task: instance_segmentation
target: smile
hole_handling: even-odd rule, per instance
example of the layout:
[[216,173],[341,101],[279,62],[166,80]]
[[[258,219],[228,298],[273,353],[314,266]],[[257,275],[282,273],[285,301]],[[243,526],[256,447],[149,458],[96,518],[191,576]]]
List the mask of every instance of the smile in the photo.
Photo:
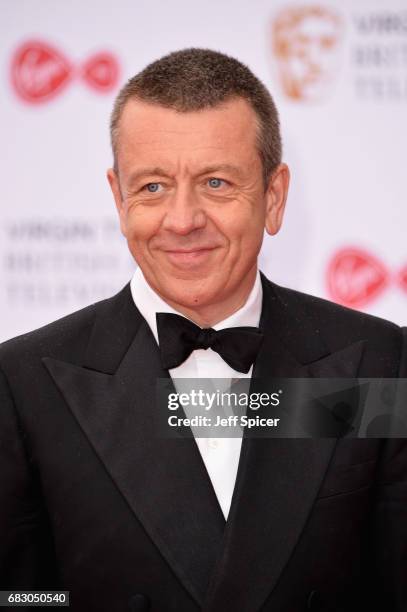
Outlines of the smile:
[[215,246],[211,248],[187,249],[172,250],[164,251],[166,256],[170,261],[172,263],[179,266],[179,265],[184,266],[199,265],[205,262],[215,250]]

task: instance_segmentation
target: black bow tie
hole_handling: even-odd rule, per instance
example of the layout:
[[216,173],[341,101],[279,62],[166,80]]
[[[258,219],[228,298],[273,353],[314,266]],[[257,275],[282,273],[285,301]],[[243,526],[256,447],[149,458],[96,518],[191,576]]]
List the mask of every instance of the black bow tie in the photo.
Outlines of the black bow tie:
[[263,333],[256,327],[238,327],[222,329],[217,331],[211,328],[201,328],[189,320],[182,316],[170,313],[156,313],[157,327],[162,364],[165,369],[172,369],[183,363],[194,350],[210,348],[219,354],[230,367],[237,371],[247,373],[255,359],[263,338]]

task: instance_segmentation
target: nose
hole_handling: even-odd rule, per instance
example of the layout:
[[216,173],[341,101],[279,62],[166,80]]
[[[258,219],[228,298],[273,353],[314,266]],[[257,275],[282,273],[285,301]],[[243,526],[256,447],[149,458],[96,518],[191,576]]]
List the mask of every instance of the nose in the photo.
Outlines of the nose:
[[192,189],[185,186],[177,189],[168,204],[168,208],[162,223],[162,228],[169,231],[182,235],[187,235],[195,230],[203,228],[206,224],[206,215],[197,198]]

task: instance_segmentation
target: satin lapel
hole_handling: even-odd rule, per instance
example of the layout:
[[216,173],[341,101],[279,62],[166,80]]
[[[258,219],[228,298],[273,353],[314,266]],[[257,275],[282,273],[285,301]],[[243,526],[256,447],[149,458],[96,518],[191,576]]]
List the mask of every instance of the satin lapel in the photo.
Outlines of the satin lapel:
[[[225,522],[209,478],[193,438],[173,439],[158,437],[154,417],[157,378],[164,378],[170,376],[161,367],[158,349],[151,331],[134,306],[124,303],[121,312],[121,326],[117,322],[117,308],[109,308],[96,323],[86,358],[86,368],[49,358],[43,358],[45,365],[84,432],[121,493],[179,579],[201,606],[215,560],[219,552]],[[121,357],[125,354],[115,372],[107,374]],[[135,335],[131,341],[122,329],[131,330]],[[122,303],[131,299],[130,292],[122,298]],[[105,343],[108,337],[112,338],[113,346]],[[137,323],[129,322],[128,316],[132,316]],[[97,366],[106,372],[89,369]],[[112,328],[116,328],[117,334],[112,337]],[[116,314],[116,319],[112,318],[112,309]]]
[[[226,527],[224,547],[213,575],[204,608],[205,612],[223,612],[227,609],[248,612],[257,611],[274,588],[300,537],[323,479],[336,444],[336,439],[250,439],[244,436],[237,478],[230,512]],[[264,299],[262,322],[265,338],[255,365],[253,377],[262,378],[286,377],[299,378],[312,376],[329,377],[356,377],[364,343],[357,343],[336,354],[330,354],[322,339],[314,335],[304,322],[305,313],[297,312],[297,325],[273,291],[269,283],[263,279]],[[301,361],[298,356],[302,350]]]

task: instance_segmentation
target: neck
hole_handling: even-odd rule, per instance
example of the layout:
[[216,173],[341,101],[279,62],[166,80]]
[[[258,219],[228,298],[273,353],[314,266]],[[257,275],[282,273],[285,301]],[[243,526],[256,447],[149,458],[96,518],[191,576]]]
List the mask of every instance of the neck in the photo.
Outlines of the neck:
[[182,304],[176,303],[161,296],[169,305],[183,315],[191,320],[202,328],[212,327],[218,323],[224,320],[236,312],[245,305],[252,289],[254,285],[257,273],[257,265],[255,265],[245,277],[245,282],[230,296],[222,301],[196,308],[190,308]]

